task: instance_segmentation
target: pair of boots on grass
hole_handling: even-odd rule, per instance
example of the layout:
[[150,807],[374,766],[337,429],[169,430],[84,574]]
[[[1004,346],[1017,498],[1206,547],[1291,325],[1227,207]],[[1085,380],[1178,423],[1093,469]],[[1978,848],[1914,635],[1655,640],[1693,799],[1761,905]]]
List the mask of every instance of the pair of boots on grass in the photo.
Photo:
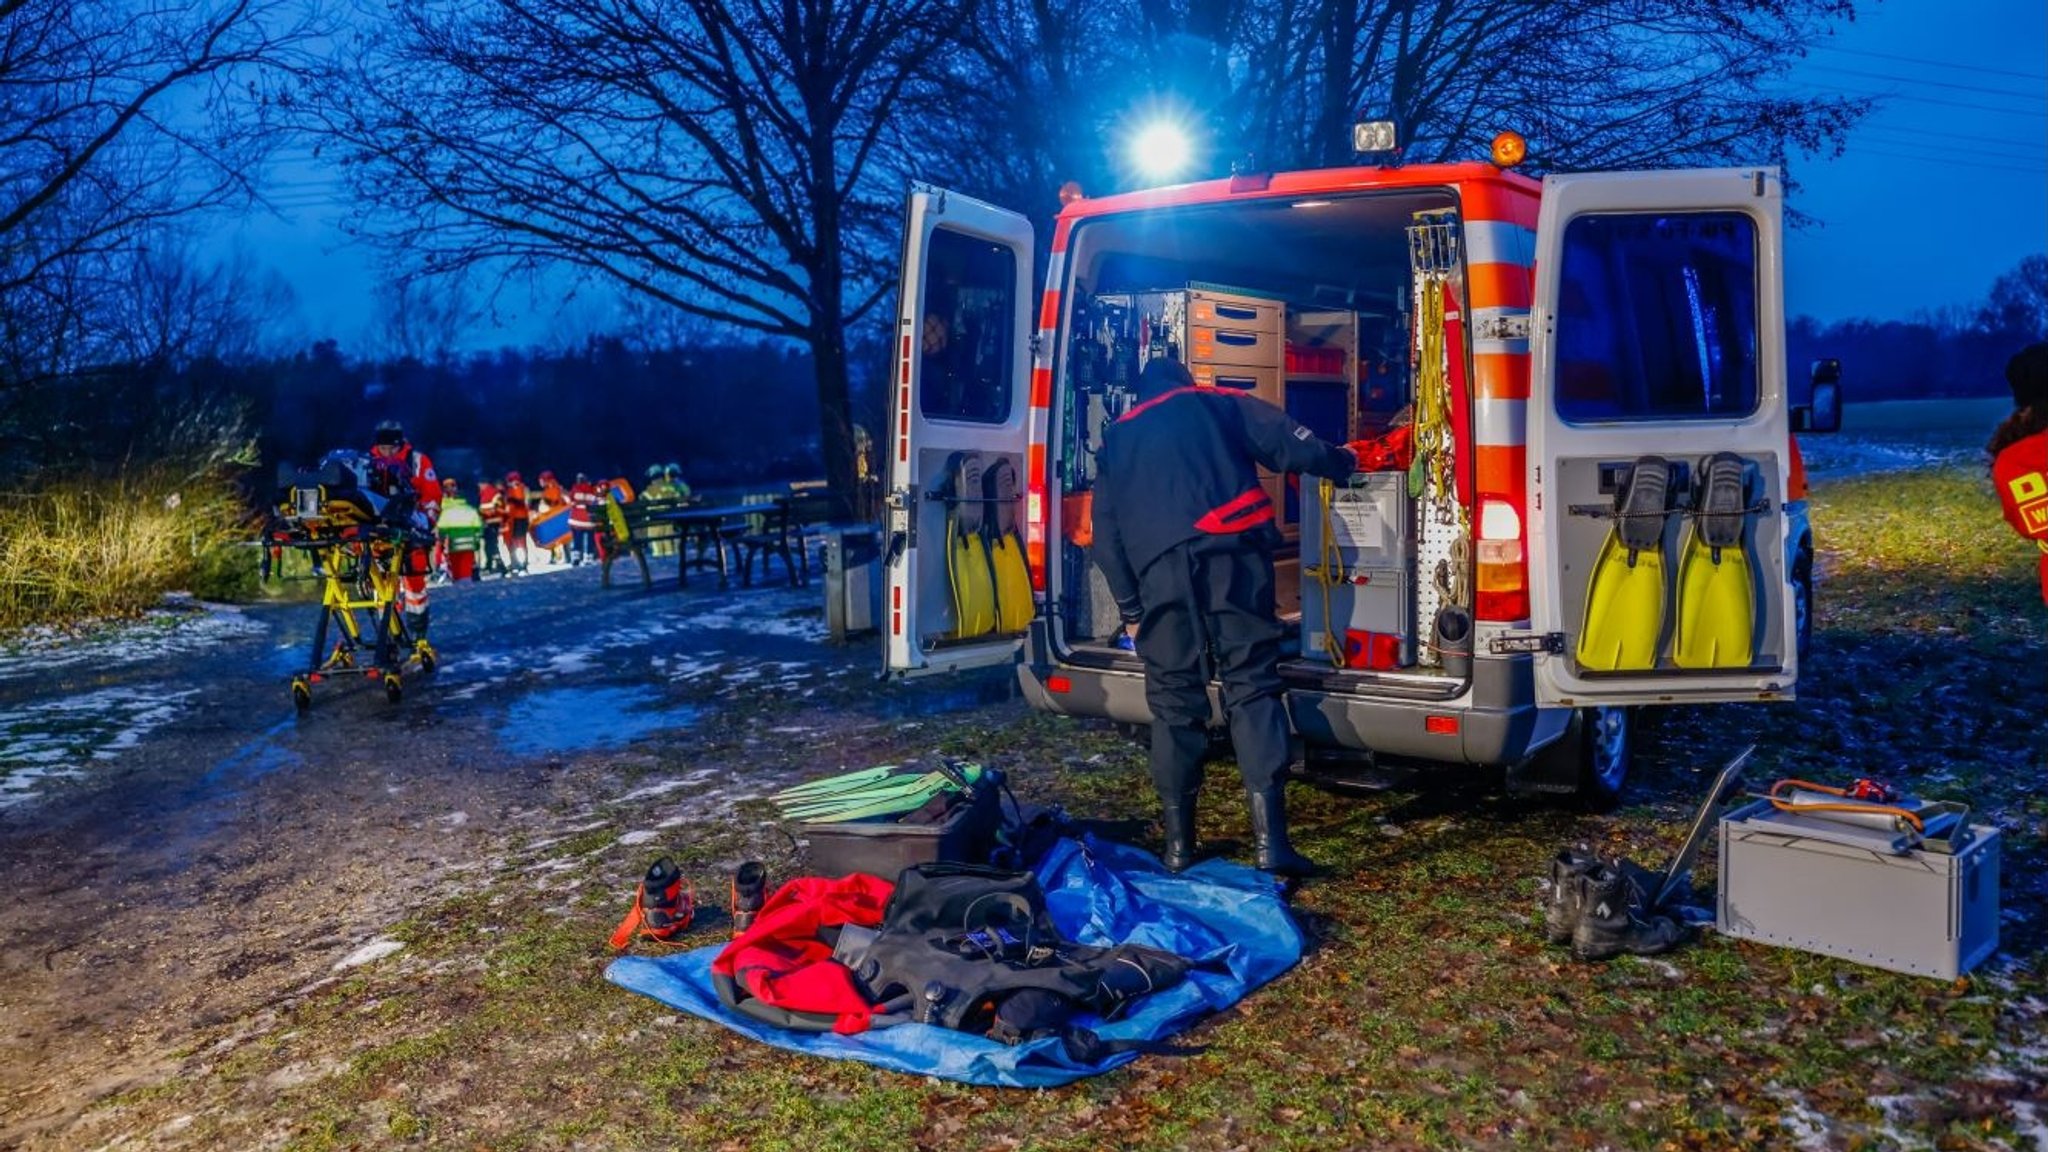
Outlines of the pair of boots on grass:
[[1689,930],[1679,919],[1649,905],[1663,878],[1623,858],[1608,862],[1589,852],[1566,848],[1551,861],[1544,913],[1545,934],[1551,943],[1570,945],[1574,957],[1582,961],[1606,960],[1621,954],[1652,955],[1667,951],[1685,940]]

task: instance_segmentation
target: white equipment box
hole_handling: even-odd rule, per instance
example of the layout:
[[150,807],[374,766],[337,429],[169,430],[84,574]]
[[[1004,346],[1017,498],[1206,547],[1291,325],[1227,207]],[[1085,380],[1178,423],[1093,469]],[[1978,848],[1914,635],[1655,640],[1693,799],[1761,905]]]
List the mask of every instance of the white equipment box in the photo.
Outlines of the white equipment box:
[[1910,833],[1777,810],[1767,801],[1756,801],[1726,814],[1719,824],[1719,894],[1716,929],[1724,935],[1805,950],[1900,972],[1954,980],[1994,953],[1999,939],[1999,830],[1991,825],[1972,825],[1954,832],[1947,842],[1922,842]]

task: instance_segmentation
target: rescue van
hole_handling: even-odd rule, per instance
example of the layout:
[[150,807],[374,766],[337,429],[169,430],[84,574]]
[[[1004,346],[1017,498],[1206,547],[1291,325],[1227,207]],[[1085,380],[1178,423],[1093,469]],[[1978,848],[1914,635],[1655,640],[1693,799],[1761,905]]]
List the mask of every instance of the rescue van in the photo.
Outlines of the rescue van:
[[1516,789],[1576,793],[1596,808],[1616,801],[1631,762],[1631,711],[1639,706],[1792,699],[1811,600],[1811,554],[1791,433],[1838,409],[1833,382],[1816,379],[1814,408],[1793,411],[1785,374],[1780,174],[1766,167],[1528,176],[1501,162],[1368,166],[1235,177],[1098,198],[1064,197],[1041,274],[1034,225],[1021,214],[932,186],[909,192],[894,355],[883,533],[886,584],[879,622],[888,670],[906,677],[1016,660],[1025,696],[1048,711],[1148,724],[1142,670],[1091,554],[1091,492],[1104,430],[1132,406],[1138,372],[1156,356],[1182,360],[1200,387],[1242,390],[1278,406],[1330,442],[1367,441],[1365,470],[1342,483],[1271,476],[1265,485],[1284,539],[1277,561],[1290,721],[1305,744],[1409,762],[1501,766]]

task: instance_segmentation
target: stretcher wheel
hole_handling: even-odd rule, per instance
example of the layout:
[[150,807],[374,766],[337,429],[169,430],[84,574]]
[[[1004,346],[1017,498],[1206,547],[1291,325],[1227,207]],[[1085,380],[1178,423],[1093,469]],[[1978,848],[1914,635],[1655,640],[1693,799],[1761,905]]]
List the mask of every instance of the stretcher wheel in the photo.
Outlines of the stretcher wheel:
[[300,713],[305,713],[309,708],[312,700],[310,685],[304,677],[295,677],[291,683],[290,690],[295,708]]
[[421,642],[418,649],[418,655],[422,671],[426,673],[433,673],[436,669],[438,660],[436,652],[424,642]]
[[396,673],[386,673],[383,678],[383,683],[387,699],[390,703],[397,704],[402,699],[403,689],[401,677]]

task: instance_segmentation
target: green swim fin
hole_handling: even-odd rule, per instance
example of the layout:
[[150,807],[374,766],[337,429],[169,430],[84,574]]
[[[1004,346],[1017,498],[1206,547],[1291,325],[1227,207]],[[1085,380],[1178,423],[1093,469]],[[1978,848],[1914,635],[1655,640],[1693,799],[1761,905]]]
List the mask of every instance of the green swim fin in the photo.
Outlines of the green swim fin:
[[1687,540],[1681,552],[1673,659],[1679,667],[1691,669],[1749,667],[1754,661],[1756,603],[1753,567],[1744,542],[1748,504],[1746,459],[1726,451],[1712,456],[1702,468]]
[[1589,578],[1585,615],[1577,646],[1577,660],[1583,668],[1595,671],[1647,670],[1655,666],[1662,637],[1668,591],[1663,539],[1665,520],[1669,512],[1670,476],[1668,463],[1662,457],[1646,456],[1637,461],[1616,493],[1613,524]]
[[794,786],[774,794],[771,799],[779,803],[823,798],[859,790],[889,776],[896,771],[896,765],[882,765],[854,771]]
[[978,637],[992,630],[996,625],[995,592],[982,532],[983,510],[982,461],[977,453],[961,452],[954,457],[948,533],[948,563],[957,621],[955,638]]

